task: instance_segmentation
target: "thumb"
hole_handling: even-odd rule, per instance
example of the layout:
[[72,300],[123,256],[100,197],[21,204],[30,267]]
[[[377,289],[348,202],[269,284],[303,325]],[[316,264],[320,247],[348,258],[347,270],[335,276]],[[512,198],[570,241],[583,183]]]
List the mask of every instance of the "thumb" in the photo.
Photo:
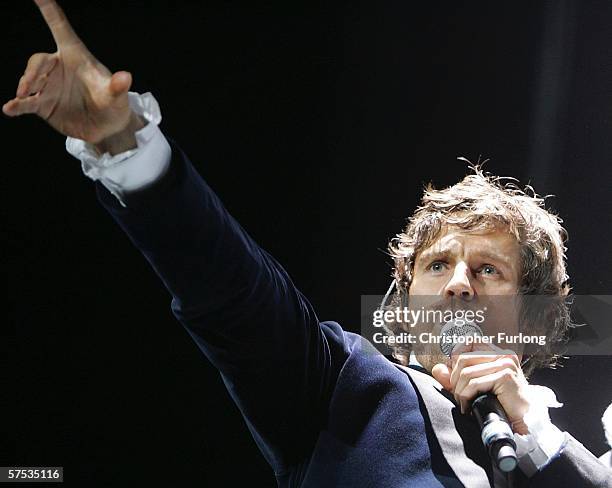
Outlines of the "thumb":
[[124,71],[118,71],[112,75],[110,82],[110,91],[113,96],[117,96],[121,95],[125,93],[130,89],[132,82],[132,76],[130,72]]
[[432,369],[432,375],[443,387],[445,389],[450,392],[452,389],[450,378],[451,378],[451,372],[448,366],[442,363],[437,363]]

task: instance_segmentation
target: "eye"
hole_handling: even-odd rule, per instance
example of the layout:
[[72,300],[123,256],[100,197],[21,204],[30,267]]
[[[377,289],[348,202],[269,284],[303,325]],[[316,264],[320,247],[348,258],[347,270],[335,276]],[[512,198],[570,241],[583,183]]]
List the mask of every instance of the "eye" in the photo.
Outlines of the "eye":
[[427,268],[428,271],[431,271],[436,274],[442,273],[446,268],[447,270],[447,263],[446,263],[442,261],[433,261]]
[[496,267],[492,265],[486,264],[482,266],[481,266],[478,272],[483,274],[484,275],[488,276],[492,276],[500,274]]

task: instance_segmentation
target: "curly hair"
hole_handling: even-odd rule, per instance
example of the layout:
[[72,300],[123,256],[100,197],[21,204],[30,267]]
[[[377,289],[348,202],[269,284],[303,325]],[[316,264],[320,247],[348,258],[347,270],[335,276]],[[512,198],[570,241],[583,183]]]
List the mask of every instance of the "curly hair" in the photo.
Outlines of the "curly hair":
[[[561,356],[555,352],[566,342],[569,330],[573,325],[570,318],[570,288],[566,268],[565,243],[568,237],[560,218],[545,208],[545,197],[540,197],[529,184],[522,190],[517,184],[518,180],[508,177],[499,177],[483,172],[481,163],[475,165],[463,158],[458,158],[467,162],[473,173],[465,176],[463,180],[448,188],[437,191],[431,184],[426,185],[420,206],[408,220],[405,230],[390,241],[388,249],[394,262],[393,275],[395,282],[395,290],[386,309],[392,309],[405,303],[412,280],[415,260],[421,251],[429,247],[439,237],[444,226],[451,225],[470,231],[486,231],[501,226],[516,238],[520,246],[521,274],[518,294],[553,298],[546,307],[537,306],[528,300],[524,301],[520,314],[520,330],[527,330],[546,336],[546,344],[530,356],[524,367],[524,372],[527,376],[539,367],[556,367]],[[393,348],[393,357],[406,365],[411,349],[410,344],[396,344]],[[386,324],[387,334],[396,335],[403,331],[403,323],[391,322]]]

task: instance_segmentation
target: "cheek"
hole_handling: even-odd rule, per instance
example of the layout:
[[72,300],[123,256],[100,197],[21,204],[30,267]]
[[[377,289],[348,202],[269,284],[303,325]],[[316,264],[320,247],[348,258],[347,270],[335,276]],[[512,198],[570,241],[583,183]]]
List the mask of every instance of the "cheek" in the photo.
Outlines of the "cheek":
[[440,277],[435,277],[420,275],[417,276],[414,276],[411,284],[409,290],[409,295],[438,295],[440,288]]
[[421,291],[423,287],[423,281],[420,276],[413,276],[408,292],[409,295],[417,295],[422,294]]
[[516,295],[492,295],[482,297],[478,304],[478,308],[484,311],[482,315],[484,316],[484,329],[486,334],[495,334],[502,332],[513,336],[518,330],[518,320],[519,302]]
[[485,316],[486,318],[484,325],[485,334],[496,335],[502,332],[508,335],[514,335],[519,331],[518,321],[518,317],[510,310],[502,306],[501,306],[496,309],[489,309]]
[[499,281],[494,281],[484,282],[483,285],[486,290],[488,294],[495,295],[516,295],[517,291],[517,287],[515,283],[501,280]]

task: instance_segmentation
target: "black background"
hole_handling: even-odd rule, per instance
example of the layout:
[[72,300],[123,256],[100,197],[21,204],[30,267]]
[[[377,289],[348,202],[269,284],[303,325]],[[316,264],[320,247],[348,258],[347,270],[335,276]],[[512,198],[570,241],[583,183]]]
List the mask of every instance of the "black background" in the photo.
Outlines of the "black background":
[[[360,294],[384,294],[390,280],[390,261],[382,251],[417,205],[423,182],[451,185],[467,172],[458,156],[491,158],[487,170],[531,182],[539,193],[558,195],[549,203],[564,219],[570,235],[568,261],[575,293],[609,294],[612,286],[610,249],[612,158],[612,3],[604,0],[570,1],[542,2],[325,2],[62,2],[68,17],[91,51],[113,71],[125,68],[134,74],[134,91],[152,91],[163,109],[162,131],[179,142],[226,205],[253,237],[280,261],[314,305],[321,320],[337,320],[348,330],[358,331]],[[169,296],[152,271],[95,200],[92,185],[64,149],[64,139],[35,117],[1,118],[5,290],[7,317],[3,374],[2,465],[63,465],[70,486],[235,486],[246,478],[252,486],[275,486],[275,481],[217,375],[170,312]],[[600,418],[612,398],[610,358],[574,357],[560,370],[539,372],[533,382],[553,386],[565,408],[551,413],[558,426],[571,432],[598,456],[606,450]],[[30,54],[54,50],[53,40],[32,1],[3,2],[1,98],[11,99]]]

